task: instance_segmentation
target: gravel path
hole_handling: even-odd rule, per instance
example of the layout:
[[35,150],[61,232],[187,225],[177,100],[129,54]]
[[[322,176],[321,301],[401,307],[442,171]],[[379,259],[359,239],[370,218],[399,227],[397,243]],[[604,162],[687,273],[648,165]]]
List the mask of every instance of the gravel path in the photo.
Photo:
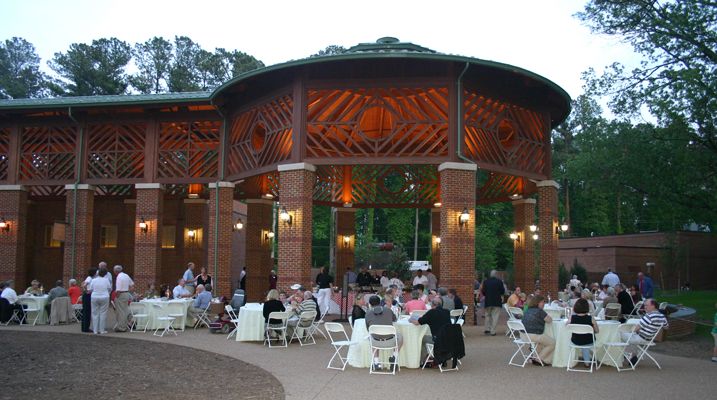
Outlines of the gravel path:
[[236,359],[209,352],[161,343],[148,344],[140,341],[102,336],[36,332],[0,331],[0,346],[3,350],[3,389],[0,393],[0,399],[50,399],[54,400],[86,398],[123,399],[194,398],[231,399],[284,399],[284,390],[281,384],[274,376],[262,369]]

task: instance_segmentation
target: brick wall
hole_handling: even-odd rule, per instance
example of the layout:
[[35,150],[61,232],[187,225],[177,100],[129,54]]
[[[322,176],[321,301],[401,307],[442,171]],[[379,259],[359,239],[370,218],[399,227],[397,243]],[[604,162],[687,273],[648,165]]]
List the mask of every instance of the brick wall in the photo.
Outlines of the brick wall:
[[[137,291],[144,292],[150,283],[154,283],[158,291],[160,286],[159,271],[162,260],[161,235],[163,223],[164,191],[159,187],[136,190],[136,211],[133,218],[134,236],[134,274],[133,278]],[[147,232],[142,232],[138,225],[142,217],[148,225]]]
[[10,231],[0,231],[0,280],[5,280],[12,279],[16,281],[15,286],[18,291],[22,288],[26,280],[25,269],[25,265],[27,230],[27,192],[22,187],[16,186],[11,187],[4,187],[0,191],[0,214],[10,226]]
[[558,288],[558,272],[559,268],[558,253],[558,236],[555,232],[558,222],[558,209],[557,184],[553,181],[542,181],[537,184],[538,188],[538,211],[539,216],[538,221],[540,249],[540,259],[539,263],[540,271],[540,282],[544,295],[551,294],[555,299]]
[[432,259],[431,261],[432,271],[439,281],[441,280],[440,247],[441,247],[439,242],[436,242],[435,238],[441,238],[441,219],[440,208],[432,209],[431,216],[431,253]]
[[[65,219],[68,223],[66,230],[66,235],[63,265],[63,281],[66,282],[71,278],[84,273],[92,264],[93,242],[94,197],[95,187],[88,185],[79,185],[76,191],[73,184],[65,187],[67,192],[66,199],[66,215]],[[74,211],[75,203],[77,208],[75,213]],[[78,201],[74,201],[76,195]]]
[[[356,209],[351,209],[339,208],[336,212],[337,235],[336,240],[336,268],[335,285],[342,286],[344,274],[349,270],[353,270],[355,266],[355,257],[354,257],[356,233],[355,227],[356,223],[355,219]],[[349,243],[344,242],[344,237],[349,237]]]
[[[446,166],[447,162],[439,167],[441,193],[440,230],[441,234],[440,257],[440,270],[441,276],[440,285],[447,288],[455,288],[459,296],[470,309],[466,316],[468,324],[472,323],[474,318],[473,307],[473,284],[475,277],[475,204],[476,170],[452,169]],[[458,218],[463,209],[467,209],[470,213],[470,218],[466,224],[460,226]],[[458,164],[464,166],[470,168],[470,164]]]
[[535,261],[534,256],[535,242],[529,229],[530,225],[534,224],[535,218],[535,199],[525,199],[513,202],[514,214],[514,230],[519,236],[519,240],[514,241],[514,287],[521,287],[522,291],[529,293],[533,292],[535,288],[535,281],[534,277]]
[[271,240],[265,240],[265,234],[272,230],[273,214],[273,202],[266,200],[247,200],[247,218],[245,228],[246,242],[246,268],[247,274],[246,283],[246,291],[247,298],[251,301],[258,301],[264,298],[265,294],[269,288],[269,283],[268,279],[273,263],[271,256],[271,248],[272,244]]
[[293,283],[299,283],[307,287],[311,287],[311,257],[312,235],[312,204],[313,192],[316,176],[312,166],[306,164],[301,168],[310,168],[305,169],[280,170],[280,207],[285,207],[292,216],[293,220],[291,225],[278,221],[278,283],[277,287],[281,290],[288,290]]
[[[218,190],[215,184],[210,184],[209,192],[207,238],[208,248],[207,267],[214,280],[214,294],[228,297],[232,294],[231,269],[232,245],[232,227],[233,201],[234,183],[220,182]],[[218,209],[218,226],[214,227]]]

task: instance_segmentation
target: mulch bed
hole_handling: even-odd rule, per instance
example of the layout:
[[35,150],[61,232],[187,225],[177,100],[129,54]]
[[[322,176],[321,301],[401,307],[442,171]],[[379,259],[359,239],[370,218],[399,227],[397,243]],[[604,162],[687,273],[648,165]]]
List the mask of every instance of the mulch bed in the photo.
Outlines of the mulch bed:
[[117,399],[202,398],[223,399],[284,399],[284,390],[280,382],[269,373],[253,365],[228,357],[212,353],[174,345],[102,336],[36,332],[0,331],[0,347],[3,351],[3,388],[0,392],[0,399],[50,399],[54,400],[88,398]]

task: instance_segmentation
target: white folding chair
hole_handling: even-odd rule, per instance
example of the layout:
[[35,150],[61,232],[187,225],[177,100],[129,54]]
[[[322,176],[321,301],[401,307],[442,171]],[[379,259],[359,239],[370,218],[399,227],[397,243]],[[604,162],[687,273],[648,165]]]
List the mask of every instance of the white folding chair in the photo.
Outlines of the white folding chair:
[[298,340],[301,346],[314,344],[316,343],[313,334],[314,329],[313,327],[317,312],[315,311],[305,311],[300,314],[296,325],[293,330],[289,343],[296,339]]
[[467,313],[469,306],[467,305],[463,305],[463,313],[461,317],[463,319],[465,319],[465,314]]
[[180,321],[180,328],[172,328],[176,331],[177,330],[184,332],[186,324],[185,322],[187,317],[187,310],[183,302],[173,301],[169,301],[167,305],[167,316],[175,318],[175,322]]
[[328,312],[327,308],[321,315],[320,319],[317,321],[313,321],[311,328],[311,334],[313,337],[313,334],[318,332],[319,333],[325,338],[323,339],[327,339],[326,335],[323,332],[320,328],[323,323],[324,325],[324,318]]
[[[132,302],[129,306],[129,310],[132,318],[129,324],[130,332],[140,332],[146,333],[147,328],[149,323],[149,315],[146,311],[145,304],[137,302]],[[139,325],[140,327],[142,320],[144,324],[140,331]]]
[[[610,359],[615,366],[618,372],[630,370],[634,370],[634,366],[630,360],[628,354],[624,351],[629,344],[628,341],[622,341],[622,335],[623,333],[631,335],[633,334],[634,325],[628,324],[621,324],[618,328],[618,336],[621,341],[611,342],[607,342],[602,345],[605,353],[597,368],[601,368],[606,359]],[[627,361],[629,367],[622,368],[623,360]],[[618,356],[614,356],[616,352]]]
[[642,301],[637,301],[639,302],[635,303],[634,307],[630,314],[632,316],[630,317],[635,317],[639,318],[640,316],[640,312],[644,302]]
[[410,315],[411,318],[417,319],[421,317],[426,314],[427,310],[414,310]]
[[234,329],[228,334],[227,339],[228,340],[233,336],[237,334],[238,326],[238,318],[233,309],[230,305],[225,305],[225,310],[226,314],[230,317],[230,322],[234,324]]
[[[166,333],[171,332],[176,336],[178,335],[173,327],[174,320],[175,322],[175,317],[167,315],[167,311],[165,307],[159,304],[153,303],[152,305],[155,311],[156,316],[157,314],[156,320],[160,322],[152,335],[163,337]],[[161,334],[157,334],[160,329],[163,329]],[[162,328],[160,325],[166,325]]]
[[[527,362],[532,359],[537,359],[540,364],[544,365],[537,352],[537,345],[531,340],[529,335],[528,335],[522,322],[518,320],[514,320],[512,321],[507,321],[508,327],[515,339],[513,341],[518,348],[509,361],[509,365],[524,367]],[[520,354],[523,359],[523,363],[513,363],[514,359]]]
[[35,305],[38,304],[33,301],[30,301],[26,303],[20,303],[24,306],[23,308],[24,314],[21,319],[20,324],[22,324],[28,321],[28,313],[35,313],[32,323],[34,327],[39,319],[40,313],[43,311]]
[[[634,370],[642,360],[646,357],[653,361],[658,368],[658,369],[662,369],[660,365],[657,361],[649,352],[650,348],[656,345],[654,342],[655,339],[659,334],[662,329],[662,325],[648,340],[645,339],[633,331],[630,338],[628,338],[627,342],[636,346],[638,350],[636,355],[637,359],[633,365],[630,361]],[[640,339],[633,340],[631,339],[636,337]]]
[[450,317],[453,324],[456,324],[459,319],[461,319],[461,318],[463,314],[463,310],[461,309],[452,309],[454,310],[450,310]]
[[208,313],[211,305],[210,301],[204,309],[203,309],[201,313],[195,316],[196,320],[193,329],[195,329],[200,326],[203,325],[208,328],[211,322],[209,319]]
[[[335,350],[334,353],[327,366],[328,369],[335,369],[344,371],[345,367],[349,360],[348,355],[344,357],[339,353],[343,347],[348,347],[352,345],[358,344],[358,342],[350,340],[342,324],[334,322],[326,322],[324,326],[330,341]],[[337,357],[342,364],[341,368],[333,367],[332,364]],[[338,335],[338,341],[333,337]],[[342,333],[343,339],[341,336]]]
[[[370,374],[388,374],[395,375],[396,371],[400,371],[398,355],[398,338],[396,328],[390,325],[371,325],[368,330],[371,348],[372,360],[370,370]],[[392,350],[392,355],[388,362],[377,361],[381,351]],[[383,365],[387,366],[391,370],[383,373]]]
[[[433,362],[434,360],[434,344],[432,343],[426,343],[425,345],[427,353],[427,356],[423,364],[422,369],[425,369],[426,364],[430,361]],[[439,369],[441,373],[451,371],[458,371],[458,364],[460,364],[460,360],[456,360],[458,361],[458,363],[455,368],[443,368],[442,363],[438,364]]]
[[81,296],[76,304],[72,304],[72,308],[74,313],[74,319],[78,322],[82,321],[83,311],[83,306],[81,302]]
[[[567,371],[586,372],[593,373],[593,366],[597,367],[594,329],[591,325],[575,324],[568,324],[566,328],[566,333],[572,337],[572,334],[589,334],[592,338],[592,343],[588,345],[577,345],[570,341],[569,342],[569,346],[570,350],[568,355],[567,366]],[[576,350],[580,350],[578,355],[582,354],[582,349],[586,349],[590,351],[591,357],[588,362],[590,367],[589,370],[576,369],[572,367],[573,361],[581,362],[580,358],[575,358]]]
[[[265,343],[267,343],[269,348],[276,347],[288,347],[287,334],[287,329],[289,316],[289,312],[271,312],[269,315],[269,319],[265,329]],[[283,345],[277,346],[278,345],[272,346],[272,340],[283,342]],[[279,323],[271,323],[272,320],[279,320]],[[276,338],[272,337],[272,333],[277,334]]]
[[606,305],[602,308],[605,310],[604,314],[604,318],[607,320],[618,320],[620,317],[621,309],[621,305],[618,303],[610,303]]
[[19,315],[19,310],[15,309],[13,309],[10,318],[3,324],[7,327],[11,322],[15,322],[19,324],[19,325],[22,324],[22,320],[24,320],[24,316],[22,319]]

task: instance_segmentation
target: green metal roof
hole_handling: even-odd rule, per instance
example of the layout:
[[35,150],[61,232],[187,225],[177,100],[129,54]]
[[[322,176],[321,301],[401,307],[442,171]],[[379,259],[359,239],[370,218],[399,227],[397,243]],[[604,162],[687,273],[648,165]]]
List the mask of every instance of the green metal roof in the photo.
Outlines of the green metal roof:
[[43,98],[0,100],[0,110],[27,109],[48,109],[74,107],[90,107],[124,105],[141,105],[175,103],[198,102],[208,102],[210,98],[211,92],[193,92],[173,93],[130,95],[107,95]]

